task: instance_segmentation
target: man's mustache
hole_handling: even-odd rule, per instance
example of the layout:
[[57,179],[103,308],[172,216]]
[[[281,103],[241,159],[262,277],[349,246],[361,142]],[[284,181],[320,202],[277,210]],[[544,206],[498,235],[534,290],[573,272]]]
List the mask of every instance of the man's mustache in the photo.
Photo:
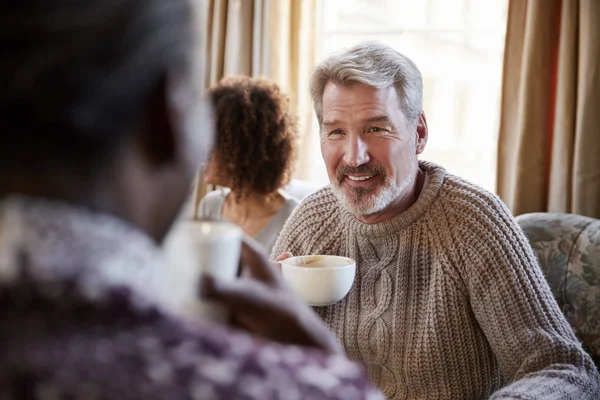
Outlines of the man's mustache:
[[336,178],[339,184],[341,183],[347,175],[363,174],[374,175],[380,175],[385,178],[385,171],[383,167],[379,165],[370,165],[366,164],[356,167],[351,167],[347,165],[339,166],[336,171]]

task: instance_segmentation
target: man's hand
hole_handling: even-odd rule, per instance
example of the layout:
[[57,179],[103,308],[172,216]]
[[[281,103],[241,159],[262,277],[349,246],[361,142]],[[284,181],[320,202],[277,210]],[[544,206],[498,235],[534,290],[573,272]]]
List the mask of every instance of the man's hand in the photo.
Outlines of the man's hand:
[[[202,279],[202,286],[201,295],[206,298],[220,302],[229,308],[238,326],[262,337],[280,342],[315,347],[334,353],[342,352],[341,347],[334,335],[328,330],[317,315],[287,287],[281,275],[267,257],[252,240],[244,239],[242,250],[242,260],[246,267],[244,272],[239,279],[229,282],[222,281],[206,275]],[[283,253],[276,260],[284,259],[290,257],[292,253]]]
[[293,257],[293,254],[289,252],[285,252],[276,257],[275,261],[277,262],[282,261],[289,258]]

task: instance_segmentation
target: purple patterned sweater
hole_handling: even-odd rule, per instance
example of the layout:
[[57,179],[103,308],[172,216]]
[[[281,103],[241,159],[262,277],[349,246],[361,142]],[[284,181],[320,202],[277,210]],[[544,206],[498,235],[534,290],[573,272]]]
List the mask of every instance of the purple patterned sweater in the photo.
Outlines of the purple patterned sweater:
[[112,217],[57,203],[23,198],[11,198],[0,203],[0,364],[0,399],[287,399],[381,399],[381,395],[370,386],[361,367],[342,356],[325,354],[315,350],[258,341],[246,334],[208,323],[188,321],[167,311],[160,299],[165,295],[160,276],[165,270],[159,248],[142,233]]

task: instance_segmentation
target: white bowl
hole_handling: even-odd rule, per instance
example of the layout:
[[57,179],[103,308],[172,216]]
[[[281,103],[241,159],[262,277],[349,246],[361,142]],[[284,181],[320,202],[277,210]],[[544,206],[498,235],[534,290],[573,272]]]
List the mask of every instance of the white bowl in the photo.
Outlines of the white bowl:
[[284,279],[299,296],[312,306],[325,306],[333,304],[343,299],[349,292],[353,284],[356,272],[356,264],[354,260],[346,257],[326,255],[308,255],[289,258],[280,262]]

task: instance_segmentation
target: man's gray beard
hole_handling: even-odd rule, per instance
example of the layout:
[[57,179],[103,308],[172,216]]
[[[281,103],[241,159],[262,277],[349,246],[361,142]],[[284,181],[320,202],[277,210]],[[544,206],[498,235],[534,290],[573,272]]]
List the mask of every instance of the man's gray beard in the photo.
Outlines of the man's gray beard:
[[379,189],[379,193],[375,193],[377,189],[369,188],[348,188],[349,196],[345,194],[343,189],[338,185],[332,185],[333,192],[344,209],[354,215],[370,215],[381,211],[386,208],[402,194],[403,188],[396,185],[392,182],[386,182],[385,186]]
[[413,181],[417,167],[415,165],[405,179],[398,185],[394,181],[386,180],[377,194],[377,185],[375,189],[368,187],[360,187],[356,188],[348,187],[351,199],[345,195],[340,183],[332,183],[331,187],[334,194],[344,209],[356,216],[361,215],[370,215],[382,211],[388,207],[406,191]]

